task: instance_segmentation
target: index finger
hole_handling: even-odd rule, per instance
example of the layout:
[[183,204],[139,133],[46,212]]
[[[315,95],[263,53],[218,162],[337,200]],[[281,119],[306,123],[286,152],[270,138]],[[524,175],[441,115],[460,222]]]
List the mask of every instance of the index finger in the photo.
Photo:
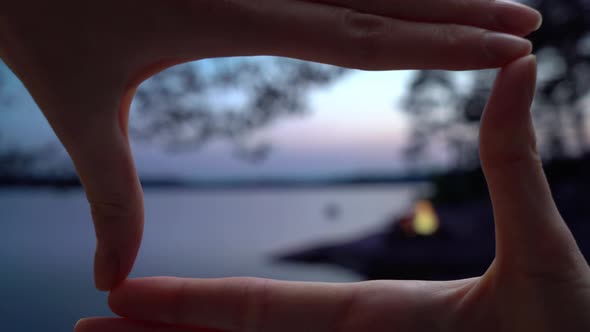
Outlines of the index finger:
[[439,23],[452,23],[477,27],[519,35],[526,35],[539,28],[542,20],[541,15],[537,10],[514,1],[506,0],[424,0],[402,1],[378,0],[363,1],[351,0],[312,0],[310,1],[345,7],[368,13],[406,20]]
[[[461,70],[499,67],[529,53],[532,49],[530,42],[513,35],[479,27],[459,24],[459,19],[443,23],[404,19],[374,12],[357,10],[353,8],[306,1],[232,1],[228,4],[216,6],[199,2],[189,2],[173,20],[160,20],[157,25],[144,27],[150,30],[150,43],[146,43],[144,53],[156,58],[177,58],[186,61],[204,58],[243,55],[272,55],[288,57],[358,69],[377,70],[416,69],[434,69]],[[474,8],[469,13],[483,15],[483,11]],[[539,22],[535,22],[529,29],[533,29]],[[207,12],[206,17],[201,16],[203,12]]]

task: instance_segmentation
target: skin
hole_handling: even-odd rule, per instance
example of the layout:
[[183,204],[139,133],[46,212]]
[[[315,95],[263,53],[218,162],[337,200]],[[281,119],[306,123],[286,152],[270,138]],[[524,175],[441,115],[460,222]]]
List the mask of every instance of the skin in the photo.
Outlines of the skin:
[[129,144],[127,126],[129,107],[136,88],[144,79],[172,65],[206,58],[226,56],[277,55],[367,70],[432,68],[457,70],[499,67],[531,52],[531,44],[520,37],[538,28],[541,22],[539,13],[527,7],[508,2],[483,0],[407,0],[397,1],[307,0],[178,0],[76,1],[72,0],[32,1],[22,0],[3,3],[0,12],[0,57],[24,83],[72,158],[87,195],[96,232],[95,281],[97,288],[108,291],[122,282],[131,270],[140,246],[143,228],[143,196]]
[[301,283],[245,278],[198,280],[171,278],[154,278],[127,280],[110,294],[109,303],[114,312],[125,318],[92,318],[79,321],[75,332],[155,332],[162,331],[185,332],[207,331],[260,332],[332,331],[347,332],[368,331],[445,332],[480,331],[484,332],[529,331],[590,331],[590,269],[555,206],[535,146],[535,137],[529,109],[534,93],[536,74],[536,64],[534,56],[526,56],[508,65],[500,72],[482,120],[480,139],[481,158],[493,205],[496,227],[497,252],[495,261],[483,276],[473,279],[445,282],[403,281],[374,281],[350,284]]
[[[496,31],[522,36],[539,27],[539,13],[503,2],[450,0],[444,2],[429,0],[400,2],[336,0],[312,1],[263,0],[259,1],[137,1],[88,3],[60,0],[34,4],[35,12],[27,1],[4,4],[0,16],[0,56],[26,85],[73,159],[89,199],[98,240],[94,276],[99,289],[114,289],[109,300],[112,310],[124,318],[95,318],[79,321],[76,331],[204,331],[214,329],[232,331],[542,331],[589,331],[590,323],[585,313],[590,309],[590,270],[553,203],[535,148],[533,129],[528,111],[534,88],[534,60],[531,56],[509,63],[530,52],[530,44],[517,38],[490,33]],[[131,269],[140,243],[143,224],[142,194],[127,139],[127,112],[136,87],[146,78],[174,64],[211,57],[260,54],[285,56],[363,69],[474,69],[504,66],[483,119],[481,134],[481,155],[493,202],[496,221],[497,257],[487,273],[479,278],[449,282],[377,281],[354,284],[310,284],[244,278],[201,280],[154,278],[122,281]]]

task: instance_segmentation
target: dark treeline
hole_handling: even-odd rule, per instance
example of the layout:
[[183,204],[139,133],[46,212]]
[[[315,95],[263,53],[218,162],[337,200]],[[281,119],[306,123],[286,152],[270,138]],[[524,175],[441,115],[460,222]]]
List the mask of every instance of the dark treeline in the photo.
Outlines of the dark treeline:
[[[174,67],[155,76],[141,86],[132,106],[131,133],[134,140],[179,153],[197,150],[212,141],[221,140],[231,143],[236,157],[247,162],[262,162],[272,151],[272,143],[259,135],[260,130],[288,117],[301,116],[313,111],[307,103],[310,93],[329,86],[339,81],[349,71],[341,68],[283,58],[255,57],[207,60]],[[588,94],[590,87],[590,10],[585,0],[536,0],[529,3],[540,10],[544,17],[544,26],[529,37],[534,43],[539,65],[539,80],[534,112],[540,150],[545,161],[581,158],[588,154],[590,142],[587,127],[589,109]],[[418,71],[409,85],[408,92],[403,101],[403,108],[411,118],[412,132],[407,149],[407,158],[421,163],[432,150],[445,151],[451,156],[450,174],[455,174],[477,168],[479,164],[477,144],[479,121],[493,82],[494,70],[465,73],[438,71]],[[46,148],[31,150],[20,149],[17,144],[4,140],[0,131],[0,175],[24,176],[41,174],[49,159],[62,154],[48,153]],[[0,111],[13,108],[14,101],[5,88],[7,68],[0,74]],[[58,165],[68,165],[62,173],[74,174],[70,164],[57,162]],[[57,173],[53,167],[50,175]]]
[[[533,42],[539,65],[539,76],[537,94],[533,109],[540,150],[545,160],[572,158],[579,158],[588,152],[590,143],[587,123],[590,106],[588,102],[590,82],[590,7],[585,0],[536,0],[529,3],[542,12],[544,18],[543,27],[527,37]],[[404,108],[412,119],[413,126],[412,143],[406,148],[409,159],[420,160],[436,142],[438,149],[442,145],[452,156],[452,169],[467,170],[478,165],[477,133],[480,119],[490,92],[494,77],[494,71],[480,71],[471,73],[469,83],[458,79],[457,73],[441,71],[419,71],[414,79],[404,102]]]
[[[262,161],[271,151],[272,143],[256,135],[257,131],[273,124],[276,120],[293,116],[300,116],[312,111],[307,104],[309,94],[336,81],[346,73],[346,69],[325,65],[283,58],[251,57],[206,60],[173,67],[153,77],[140,86],[132,105],[131,136],[135,141],[155,145],[172,152],[185,152],[194,151],[215,140],[230,141],[236,158],[253,163]],[[44,173],[49,177],[55,177],[56,172],[74,174],[71,165],[62,161],[51,160],[57,154],[48,153],[51,148],[24,149],[14,142],[5,141],[0,131],[0,175],[24,178]],[[14,106],[14,99],[5,87],[10,71],[0,61],[0,110],[11,110]],[[65,165],[64,170],[47,169],[46,164]],[[64,158],[59,153],[57,158]]]

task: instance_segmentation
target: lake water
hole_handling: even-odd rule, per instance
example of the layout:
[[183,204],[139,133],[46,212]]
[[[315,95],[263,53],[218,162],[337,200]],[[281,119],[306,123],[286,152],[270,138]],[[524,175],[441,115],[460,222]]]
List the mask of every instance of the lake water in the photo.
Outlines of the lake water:
[[[326,266],[307,266],[274,263],[269,258],[274,254],[328,240],[350,238],[381,227],[389,217],[409,207],[417,190],[416,186],[394,186],[390,187],[358,187],[327,189],[204,191],[174,190],[145,190],[146,222],[143,244],[131,277],[163,275],[198,277],[252,276],[289,280],[347,282],[360,280],[359,276],[343,270]],[[9,332],[54,331],[70,331],[77,320],[85,316],[110,315],[106,302],[106,295],[95,290],[92,281],[92,261],[95,239],[84,194],[79,190],[63,191],[3,190],[0,194],[0,330]],[[339,218],[329,220],[325,215],[326,205],[340,206]]]

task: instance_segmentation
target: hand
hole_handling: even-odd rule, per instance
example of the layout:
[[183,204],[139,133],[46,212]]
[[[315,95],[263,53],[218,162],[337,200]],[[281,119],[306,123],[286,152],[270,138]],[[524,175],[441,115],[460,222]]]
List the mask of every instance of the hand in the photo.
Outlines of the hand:
[[102,290],[111,289],[126,277],[131,269],[141,241],[143,222],[142,193],[128,142],[127,126],[129,106],[136,88],[144,79],[174,64],[212,57],[248,55],[278,55],[362,69],[405,69],[416,68],[471,69],[498,67],[531,52],[531,43],[514,35],[523,36],[539,27],[541,19],[539,13],[525,6],[503,1],[473,0],[442,0],[369,1],[335,0],[312,1],[296,0],[179,0],[75,1],[71,0],[33,1],[20,0],[3,4],[0,16],[0,56],[24,83],[73,159],[91,207],[97,238],[95,265],[95,285]]
[[496,225],[497,257],[489,269],[481,278],[446,282],[398,281],[375,281],[352,284],[299,283],[252,279],[187,280],[168,278],[152,278],[126,281],[111,293],[109,303],[114,312],[126,318],[98,318],[83,320],[77,325],[76,332],[110,331],[114,332],[201,331],[195,326],[231,331],[283,331],[339,331],[343,332],[370,331],[426,331],[494,331],[590,331],[590,270],[554,204],[535,146],[535,138],[529,109],[534,93],[536,65],[532,55],[509,64],[499,75],[482,121],[480,140],[481,157],[493,204]]

